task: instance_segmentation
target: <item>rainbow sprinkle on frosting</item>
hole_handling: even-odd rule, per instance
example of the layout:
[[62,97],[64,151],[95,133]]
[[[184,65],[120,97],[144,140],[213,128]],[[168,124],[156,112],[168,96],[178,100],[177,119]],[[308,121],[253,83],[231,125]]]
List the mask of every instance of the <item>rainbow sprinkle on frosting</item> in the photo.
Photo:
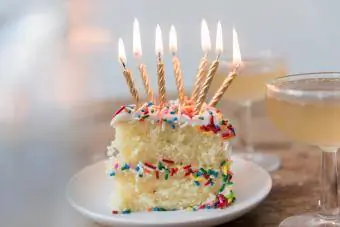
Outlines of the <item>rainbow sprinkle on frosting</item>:
[[144,103],[138,110],[135,110],[135,105],[124,105],[114,114],[111,125],[114,125],[121,121],[135,120],[142,121],[148,120],[153,123],[162,125],[163,128],[165,123],[174,129],[178,127],[185,127],[189,125],[196,127],[202,131],[214,133],[219,136],[224,140],[228,140],[235,136],[235,130],[228,120],[224,118],[221,112],[217,108],[206,105],[202,107],[202,111],[198,114],[194,114],[194,104],[188,99],[183,105],[179,105],[178,99],[174,101],[170,101],[162,106],[162,107],[151,102]]

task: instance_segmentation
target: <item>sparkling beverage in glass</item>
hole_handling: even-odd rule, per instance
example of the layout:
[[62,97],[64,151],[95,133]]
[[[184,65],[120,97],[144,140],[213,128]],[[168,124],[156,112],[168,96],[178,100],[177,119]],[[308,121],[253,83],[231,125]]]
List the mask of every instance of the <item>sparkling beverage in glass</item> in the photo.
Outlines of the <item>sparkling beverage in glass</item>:
[[328,72],[323,72],[319,73],[299,74],[276,79],[267,83],[267,112],[274,125],[288,136],[297,141],[318,146],[322,153],[320,190],[321,188],[320,210],[317,212],[293,216],[286,219],[280,224],[280,227],[291,227],[295,226],[304,227],[325,227],[330,226],[335,227],[340,226],[339,216],[340,212],[338,197],[338,181],[337,158],[336,153],[340,146],[340,73]]

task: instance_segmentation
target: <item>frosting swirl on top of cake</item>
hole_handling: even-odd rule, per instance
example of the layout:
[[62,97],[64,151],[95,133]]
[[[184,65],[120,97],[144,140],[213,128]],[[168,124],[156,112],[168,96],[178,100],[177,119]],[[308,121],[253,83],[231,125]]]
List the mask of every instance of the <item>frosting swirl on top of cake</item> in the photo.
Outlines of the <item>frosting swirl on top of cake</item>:
[[224,140],[227,140],[235,136],[235,132],[233,127],[228,120],[224,118],[222,113],[217,108],[209,106],[205,104],[199,114],[194,114],[194,104],[190,100],[186,100],[184,104],[180,105],[178,100],[172,100],[162,105],[163,106],[157,105],[152,102],[147,102],[142,105],[135,111],[135,104],[122,106],[114,115],[110,125],[114,126],[118,123],[124,121],[129,121],[133,120],[142,121],[148,120],[152,123],[161,125],[162,128],[167,124],[173,128],[190,126],[197,127],[202,131],[214,133],[219,136]]

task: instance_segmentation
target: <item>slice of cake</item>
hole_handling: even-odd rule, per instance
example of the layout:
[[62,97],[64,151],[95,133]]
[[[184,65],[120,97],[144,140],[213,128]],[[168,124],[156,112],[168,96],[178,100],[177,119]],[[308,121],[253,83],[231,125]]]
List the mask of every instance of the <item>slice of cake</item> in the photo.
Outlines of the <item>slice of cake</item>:
[[176,101],[170,101],[161,106],[148,102],[142,105],[136,110],[134,105],[124,105],[115,114],[111,124],[115,129],[115,139],[108,148],[109,161],[108,166],[108,173],[116,183],[111,200],[111,205],[114,213],[126,213],[138,211],[160,211],[184,209],[196,210],[206,208],[225,208],[234,202],[235,198],[232,189],[232,181],[229,140],[235,135],[234,130],[228,120],[224,119],[220,111],[212,106],[203,106],[199,114],[194,114],[194,105],[190,100],[181,105]]

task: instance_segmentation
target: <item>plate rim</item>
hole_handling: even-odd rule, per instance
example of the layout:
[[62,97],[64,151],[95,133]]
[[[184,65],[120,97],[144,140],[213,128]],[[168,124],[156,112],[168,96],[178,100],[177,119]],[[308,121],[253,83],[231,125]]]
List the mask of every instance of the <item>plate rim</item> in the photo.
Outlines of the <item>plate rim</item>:
[[[232,156],[230,160],[252,165],[264,174],[266,177],[267,185],[258,192],[259,196],[252,197],[247,200],[233,205],[229,208],[219,210],[213,209],[210,210],[208,209],[194,211],[199,213],[202,212],[219,212],[217,215],[216,213],[211,217],[205,217],[200,220],[197,219],[181,221],[181,220],[166,221],[160,222],[148,222],[132,219],[124,218],[125,214],[119,214],[110,216],[99,213],[94,212],[77,204],[72,198],[70,194],[72,184],[76,181],[78,177],[87,170],[92,168],[97,165],[100,165],[101,163],[105,163],[106,159],[101,160],[94,163],[86,166],[74,174],[69,181],[66,188],[66,196],[67,200],[71,206],[83,216],[86,218],[99,223],[123,224],[157,225],[162,224],[166,225],[173,224],[173,225],[180,224],[190,224],[195,223],[198,221],[202,222],[206,222],[223,219],[226,215],[231,216],[239,217],[243,215],[255,207],[265,199],[269,194],[272,188],[272,179],[269,173],[260,166],[252,162],[233,156]],[[177,212],[191,212],[193,211],[179,210],[174,211],[167,211],[161,213],[169,213],[173,214]],[[153,214],[156,212],[139,212],[142,213],[149,214]],[[227,214],[225,213],[228,209],[229,211]],[[118,216],[121,218],[114,218]],[[233,207],[232,211],[229,210]],[[243,209],[246,212],[242,212]],[[133,215],[133,213],[128,215]]]

